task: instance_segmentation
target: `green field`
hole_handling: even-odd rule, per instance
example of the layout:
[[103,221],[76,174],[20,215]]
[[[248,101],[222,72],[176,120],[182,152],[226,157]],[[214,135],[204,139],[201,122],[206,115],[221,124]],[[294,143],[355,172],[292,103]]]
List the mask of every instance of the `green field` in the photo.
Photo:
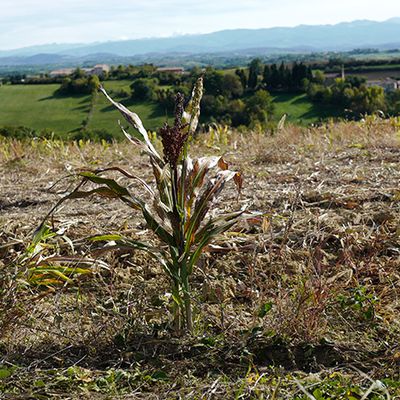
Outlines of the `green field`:
[[25,126],[37,130],[50,129],[56,132],[65,134],[78,129],[89,110],[90,100],[90,96],[82,96],[62,97],[54,95],[54,93],[60,85],[54,84],[47,85],[6,85],[0,86],[0,126]]
[[[45,129],[53,130],[59,136],[66,137],[78,131],[90,110],[91,95],[61,96],[54,94],[60,85],[54,84],[47,85],[6,85],[0,86],[0,126],[25,126],[39,131]],[[103,96],[99,95],[95,103],[93,114],[88,125],[89,129],[104,129],[116,136],[120,135],[118,124],[121,115],[111,107]],[[122,101],[131,109],[140,115],[147,129],[153,130],[165,121],[165,113],[155,104],[150,102],[137,104],[131,100]],[[110,81],[105,83],[105,88],[109,90],[116,90],[129,87],[129,81]]]
[[311,124],[330,117],[335,117],[339,116],[338,110],[331,107],[321,105],[317,105],[308,100],[306,94],[301,94],[295,95],[286,93],[273,96],[275,111],[275,115],[277,119],[281,118],[284,114],[287,114],[287,121],[294,124],[305,125]]
[[[79,130],[90,111],[91,95],[61,96],[54,93],[60,85],[54,84],[47,85],[6,85],[0,86],[0,126],[25,126],[38,131],[46,129],[54,132],[57,136],[66,137],[71,136]],[[275,112],[277,121],[284,113],[288,114],[288,121],[297,124],[306,125],[331,116],[335,116],[334,109],[314,105],[303,95],[280,94],[274,96]],[[100,93],[96,99],[88,125],[90,130],[104,129],[116,137],[121,137],[118,121],[122,117],[107,101]],[[166,111],[153,102],[137,102],[131,99],[117,99],[140,115],[147,129],[154,130],[166,120]],[[122,89],[128,89],[131,81],[108,81],[104,83],[105,88],[113,94]]]

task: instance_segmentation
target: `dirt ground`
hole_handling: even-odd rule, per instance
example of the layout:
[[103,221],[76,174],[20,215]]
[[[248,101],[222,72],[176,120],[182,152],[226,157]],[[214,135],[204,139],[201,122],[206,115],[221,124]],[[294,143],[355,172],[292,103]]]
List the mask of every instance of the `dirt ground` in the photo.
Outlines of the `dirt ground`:
[[314,128],[287,127],[272,137],[258,133],[229,132],[225,144],[203,134],[192,147],[192,155],[221,154],[231,167],[242,172],[245,180],[242,193],[238,197],[233,186],[226,187],[213,211],[247,209],[263,212],[263,216],[235,227],[209,246],[192,278],[195,309],[195,333],[176,337],[171,330],[170,299],[168,282],[159,266],[140,252],[97,253],[85,238],[95,234],[120,232],[156,243],[137,213],[115,200],[97,198],[68,201],[47,221],[58,234],[44,248],[44,255],[81,255],[99,259],[91,274],[52,291],[27,287],[23,281],[24,266],[19,261],[32,240],[32,234],[55,203],[75,183],[72,176],[59,180],[82,168],[92,169],[117,165],[140,176],[151,184],[151,175],[146,158],[127,143],[111,144],[0,141],[0,247],[1,287],[0,390],[5,398],[42,399],[53,398],[124,399],[145,398],[366,399],[400,398],[400,212],[400,121],[370,117],[361,122],[330,124]]

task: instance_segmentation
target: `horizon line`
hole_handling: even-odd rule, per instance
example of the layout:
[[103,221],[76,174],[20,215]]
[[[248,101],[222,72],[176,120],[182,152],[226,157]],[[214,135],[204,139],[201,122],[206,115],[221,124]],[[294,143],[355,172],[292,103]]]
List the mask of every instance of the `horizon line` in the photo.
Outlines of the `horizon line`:
[[349,24],[359,22],[368,22],[383,23],[394,20],[400,20],[400,15],[383,20],[359,19],[345,21],[329,24],[299,24],[291,26],[274,26],[268,27],[246,28],[231,28],[212,31],[208,32],[190,33],[174,34],[166,36],[155,36],[149,37],[129,38],[113,39],[101,41],[87,42],[50,42],[25,46],[6,49],[0,49],[0,53],[5,52],[10,52],[38,47],[53,46],[84,46],[105,43],[112,43],[124,41],[156,40],[169,39],[188,36],[188,37],[199,36],[222,32],[242,30],[245,31],[261,30],[276,29],[293,29],[304,26],[311,27],[334,26],[342,24]]

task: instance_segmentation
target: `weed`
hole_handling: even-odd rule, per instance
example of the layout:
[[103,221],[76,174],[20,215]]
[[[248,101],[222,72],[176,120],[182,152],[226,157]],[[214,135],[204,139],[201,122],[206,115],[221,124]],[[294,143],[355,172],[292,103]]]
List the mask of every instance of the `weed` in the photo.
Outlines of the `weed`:
[[349,295],[339,295],[338,299],[342,308],[344,309],[349,308],[356,312],[360,315],[362,319],[368,320],[372,320],[375,315],[375,305],[379,300],[377,296],[373,293],[369,293],[367,288],[364,286],[359,286],[350,290]]

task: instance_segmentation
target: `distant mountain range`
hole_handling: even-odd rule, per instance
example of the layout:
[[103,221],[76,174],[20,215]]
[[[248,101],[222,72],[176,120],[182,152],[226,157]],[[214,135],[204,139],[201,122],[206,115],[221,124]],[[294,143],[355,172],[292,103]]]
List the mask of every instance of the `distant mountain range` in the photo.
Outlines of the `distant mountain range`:
[[364,20],[341,23],[334,25],[301,25],[293,28],[281,27],[262,29],[242,29],[226,30],[207,34],[176,36],[178,37],[140,39],[87,44],[50,44],[23,48],[14,50],[0,51],[0,65],[35,65],[68,63],[78,60],[87,62],[91,59],[95,62],[110,62],[125,57],[152,55],[175,55],[235,53],[244,54],[297,52],[301,53],[327,51],[347,51],[357,48],[368,48],[387,49],[400,48],[400,18],[393,18],[383,22]]

